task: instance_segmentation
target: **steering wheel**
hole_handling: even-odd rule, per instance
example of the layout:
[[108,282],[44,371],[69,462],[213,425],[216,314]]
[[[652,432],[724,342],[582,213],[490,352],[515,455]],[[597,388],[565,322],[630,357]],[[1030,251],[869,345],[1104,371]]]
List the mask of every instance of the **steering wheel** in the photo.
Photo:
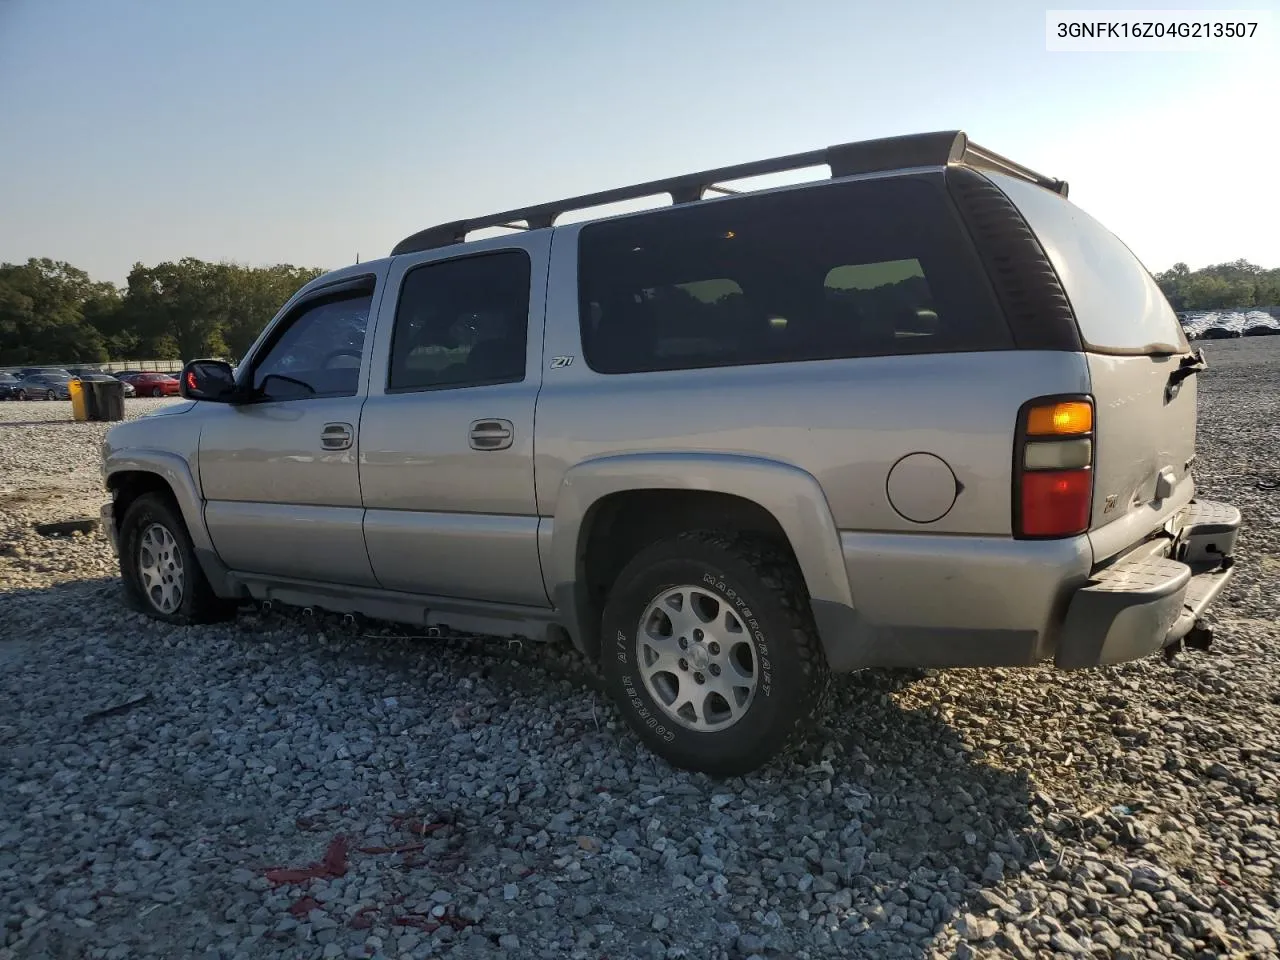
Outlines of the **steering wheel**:
[[348,347],[335,350],[326,355],[322,361],[321,366],[322,369],[330,369],[331,362],[340,357],[352,357],[356,359],[358,368],[362,355],[362,351]]

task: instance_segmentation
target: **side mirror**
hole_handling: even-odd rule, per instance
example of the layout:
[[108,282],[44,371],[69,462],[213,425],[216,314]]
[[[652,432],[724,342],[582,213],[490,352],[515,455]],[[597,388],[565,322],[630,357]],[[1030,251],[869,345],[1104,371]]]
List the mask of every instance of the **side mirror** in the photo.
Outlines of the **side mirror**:
[[220,360],[203,359],[191,361],[185,365],[180,380],[180,395],[185,399],[229,403],[234,402],[237,398],[237,389],[234,370],[229,364]]

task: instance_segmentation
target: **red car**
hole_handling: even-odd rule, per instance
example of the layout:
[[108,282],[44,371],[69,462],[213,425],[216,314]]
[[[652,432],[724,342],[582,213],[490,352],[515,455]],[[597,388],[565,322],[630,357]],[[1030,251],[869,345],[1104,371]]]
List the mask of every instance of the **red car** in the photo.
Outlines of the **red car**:
[[138,396],[160,397],[165,396],[177,396],[179,392],[179,382],[177,378],[164,373],[140,373],[121,378],[133,386]]

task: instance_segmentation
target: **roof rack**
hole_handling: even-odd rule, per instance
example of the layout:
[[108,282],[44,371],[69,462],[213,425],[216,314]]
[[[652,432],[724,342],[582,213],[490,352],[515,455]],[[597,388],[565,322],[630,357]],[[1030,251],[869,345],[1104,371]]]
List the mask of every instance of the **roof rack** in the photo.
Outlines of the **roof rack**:
[[958,164],[1019,177],[1066,197],[1068,183],[1038,173],[974,143],[961,130],[908,135],[849,143],[817,150],[693,173],[433,226],[413,234],[394,246],[392,256],[438,248],[464,242],[471,231],[494,227],[530,230],[550,227],[566,212],[667,193],[675,205],[699,201],[707,191],[731,194],[739,192],[719,185],[719,181],[741,179],[828,164],[833,178],[906,168]]

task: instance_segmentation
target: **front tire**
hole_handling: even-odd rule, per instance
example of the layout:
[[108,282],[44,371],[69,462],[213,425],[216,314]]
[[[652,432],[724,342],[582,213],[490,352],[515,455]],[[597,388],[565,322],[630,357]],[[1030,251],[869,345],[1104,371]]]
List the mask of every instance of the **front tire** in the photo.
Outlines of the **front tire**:
[[167,496],[151,493],[138,497],[125,512],[119,534],[119,561],[127,599],[131,607],[156,619],[179,625],[216,622],[234,617],[235,605],[215,595],[199,565],[188,531],[175,504]]
[[20,401],[27,401],[27,395],[25,390],[19,389],[16,393],[16,399]]
[[152,391],[152,397],[157,398],[164,396],[164,392],[162,388],[158,387],[154,387]]
[[50,390],[46,392],[45,399],[48,401],[53,401],[57,399],[55,391]]
[[778,547],[759,538],[699,531],[664,540],[645,549],[622,571],[609,595],[602,621],[602,669],[609,689],[627,721],[649,748],[675,766],[719,776],[736,776],[754,771],[781,751],[820,705],[829,687],[829,670],[812,621],[807,591],[793,559]]

